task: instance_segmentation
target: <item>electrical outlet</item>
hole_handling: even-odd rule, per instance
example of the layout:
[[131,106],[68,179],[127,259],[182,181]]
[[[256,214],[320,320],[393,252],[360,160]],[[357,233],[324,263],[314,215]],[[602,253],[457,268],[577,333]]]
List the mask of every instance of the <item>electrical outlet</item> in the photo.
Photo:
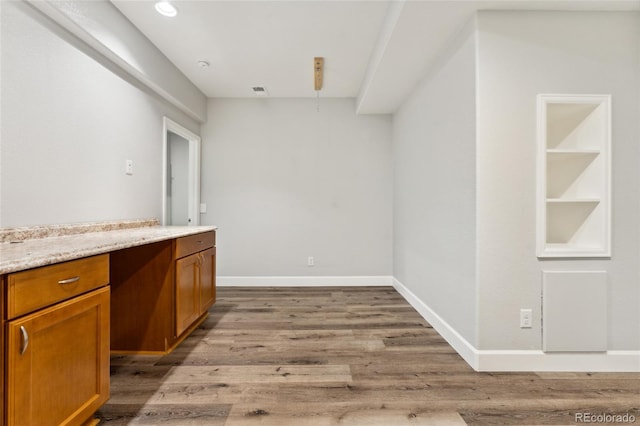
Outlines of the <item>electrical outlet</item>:
[[314,257],[310,256],[309,258],[308,256],[307,266],[311,267],[315,265]]
[[520,312],[520,328],[532,328],[532,309],[521,309]]
[[125,165],[125,173],[128,175],[133,175],[133,161],[131,160],[126,160]]

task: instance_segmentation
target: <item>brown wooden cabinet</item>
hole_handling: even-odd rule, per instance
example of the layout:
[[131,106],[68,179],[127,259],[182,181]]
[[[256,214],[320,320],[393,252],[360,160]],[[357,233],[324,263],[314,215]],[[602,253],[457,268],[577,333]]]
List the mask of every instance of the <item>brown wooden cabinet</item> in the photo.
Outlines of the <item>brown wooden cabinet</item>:
[[7,305],[5,355],[5,421],[7,425],[78,425],[87,422],[93,414],[109,397],[109,331],[110,290],[108,284],[108,255],[102,255],[34,269],[7,275],[3,293]]
[[111,350],[117,353],[168,353],[184,339],[197,324],[206,317],[207,311],[215,301],[215,230],[137,247],[111,252],[111,277],[112,297],[111,320]]
[[158,241],[98,255],[0,275],[0,345],[3,349],[0,358],[0,426],[86,425],[98,423],[92,417],[95,412],[109,397],[109,352],[168,353],[184,339],[207,315],[207,311],[215,301],[215,231],[206,231],[188,236]]
[[173,333],[174,293],[173,287],[175,268],[173,258],[173,240],[158,242],[111,252],[110,272],[112,293],[111,318],[111,352],[142,353],[167,353],[174,343]]
[[216,248],[213,247],[206,250],[201,253],[202,258],[202,262],[200,270],[200,306],[201,312],[205,312],[215,303],[216,297]]
[[199,295],[199,272],[201,259],[198,253],[176,260],[176,282],[175,286],[176,302],[175,328],[177,336],[183,333],[200,316]]
[[215,301],[215,248],[209,248],[203,251],[191,254],[176,260],[176,322],[175,326],[176,336],[179,336],[195,323],[198,318],[205,314]]

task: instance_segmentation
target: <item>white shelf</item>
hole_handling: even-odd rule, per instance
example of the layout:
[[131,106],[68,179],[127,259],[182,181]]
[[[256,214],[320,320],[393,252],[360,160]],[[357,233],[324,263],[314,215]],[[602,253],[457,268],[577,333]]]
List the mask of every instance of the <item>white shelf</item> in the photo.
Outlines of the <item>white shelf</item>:
[[583,245],[575,245],[564,243],[561,244],[557,243],[548,243],[546,248],[547,252],[545,257],[567,257],[567,249],[575,252],[579,252],[585,255],[591,254],[591,256],[586,257],[599,257],[600,251],[601,253],[601,248],[597,246],[590,248]]
[[571,204],[569,203],[589,203],[596,204],[600,202],[600,199],[594,198],[584,198],[580,199],[576,198],[549,198],[545,201],[548,203]]
[[576,157],[589,156],[596,156],[600,154],[600,150],[590,149],[547,149],[546,151],[549,157],[554,157],[558,156],[561,158],[565,156],[572,156]]
[[538,182],[537,247],[538,257],[610,257],[610,152],[610,95],[538,95]]

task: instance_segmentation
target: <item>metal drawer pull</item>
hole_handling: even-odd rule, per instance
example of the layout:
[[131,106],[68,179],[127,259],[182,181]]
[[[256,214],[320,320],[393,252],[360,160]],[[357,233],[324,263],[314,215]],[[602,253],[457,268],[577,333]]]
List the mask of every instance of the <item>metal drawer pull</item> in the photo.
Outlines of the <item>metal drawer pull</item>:
[[199,245],[203,244],[203,241],[199,240],[195,243],[197,243]]
[[29,344],[29,336],[24,326],[20,326],[20,330],[22,337],[22,342],[21,346],[20,355],[23,355],[27,349],[27,348]]
[[58,284],[62,285],[69,284],[76,282],[80,280],[80,276],[76,276],[74,277],[58,281]]

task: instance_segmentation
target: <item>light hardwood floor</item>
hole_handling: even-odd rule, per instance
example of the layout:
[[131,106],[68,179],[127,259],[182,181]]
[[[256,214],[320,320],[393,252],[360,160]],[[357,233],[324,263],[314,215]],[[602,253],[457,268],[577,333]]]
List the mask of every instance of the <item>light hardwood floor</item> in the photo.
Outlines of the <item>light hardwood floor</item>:
[[208,319],[172,353],[166,356],[112,356],[111,399],[98,413],[103,425],[276,425],[280,426],[331,425],[524,425],[575,425],[575,413],[633,414],[640,425],[640,374],[605,373],[475,373],[455,352],[392,287],[331,287],[327,288],[219,288],[217,301]]

